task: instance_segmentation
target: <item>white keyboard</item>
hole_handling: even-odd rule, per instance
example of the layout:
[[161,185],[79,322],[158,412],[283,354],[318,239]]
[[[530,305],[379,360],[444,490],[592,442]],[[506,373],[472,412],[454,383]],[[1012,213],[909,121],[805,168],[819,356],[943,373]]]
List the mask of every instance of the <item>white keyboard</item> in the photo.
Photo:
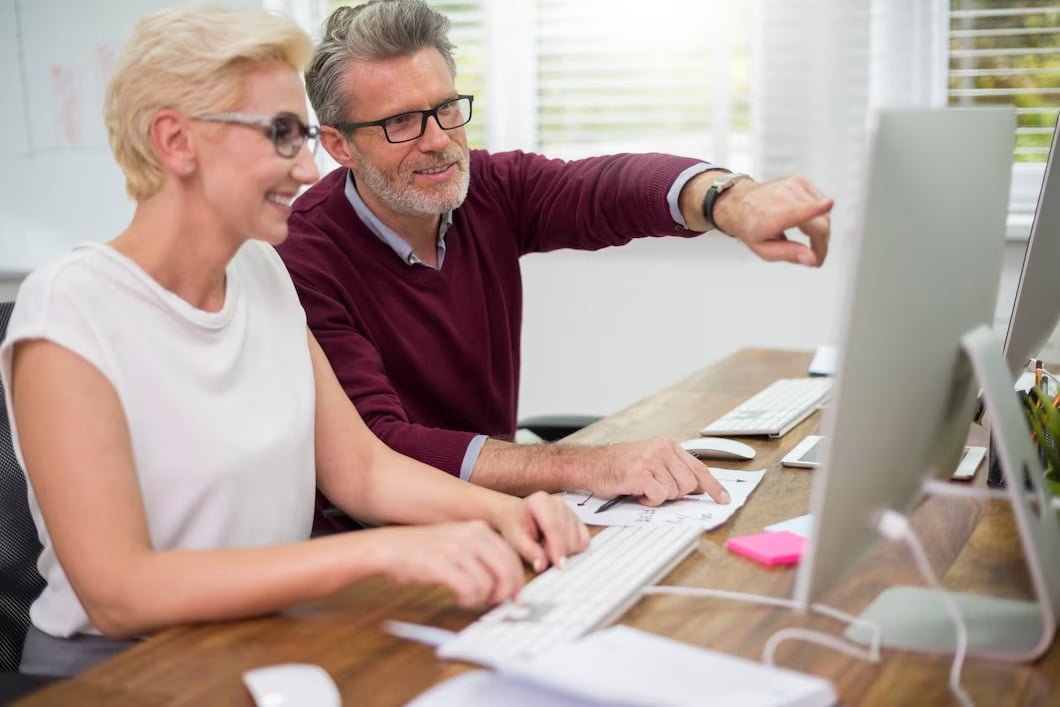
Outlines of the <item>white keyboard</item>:
[[726,414],[703,428],[702,434],[718,436],[744,436],[767,435],[773,438],[781,437],[816,410],[829,394],[834,380],[824,377],[779,379]]
[[641,589],[658,581],[694,548],[703,529],[679,525],[643,525],[609,527],[597,534],[585,552],[569,558],[566,569],[552,568],[531,580],[521,591],[519,604],[507,603],[492,610],[436,650],[439,657],[465,660],[491,666],[536,655],[555,645],[571,641],[616,619],[641,597]]

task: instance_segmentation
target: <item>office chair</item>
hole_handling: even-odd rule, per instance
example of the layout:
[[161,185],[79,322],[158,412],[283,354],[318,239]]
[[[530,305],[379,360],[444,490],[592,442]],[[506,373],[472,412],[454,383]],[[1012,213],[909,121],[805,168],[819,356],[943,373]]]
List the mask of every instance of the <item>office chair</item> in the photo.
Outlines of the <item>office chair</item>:
[[[18,674],[18,669],[24,639],[30,624],[29,607],[42,591],[45,583],[35,566],[41,547],[28,505],[26,481],[15,457],[6,406],[0,402],[0,704],[49,683],[52,679]],[[0,342],[4,338],[14,303],[4,301],[0,306]],[[3,398],[3,388],[0,382],[0,400]]]
[[601,419],[599,416],[579,415],[547,415],[528,418],[518,421],[517,428],[528,430],[547,442],[553,442],[561,439]]

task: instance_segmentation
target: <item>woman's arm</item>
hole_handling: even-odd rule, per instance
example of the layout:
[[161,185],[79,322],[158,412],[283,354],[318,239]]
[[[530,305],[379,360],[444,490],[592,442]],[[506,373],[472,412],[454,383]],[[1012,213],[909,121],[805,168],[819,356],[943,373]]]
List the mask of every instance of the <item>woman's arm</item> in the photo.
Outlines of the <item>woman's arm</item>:
[[134,464],[127,421],[115,390],[102,374],[83,358],[48,340],[33,340],[15,345],[12,396],[21,451],[57,557],[93,624],[111,638],[133,636],[175,624],[234,618],[259,614],[323,596],[369,575],[382,575],[401,582],[447,585],[464,606],[499,601],[514,595],[522,584],[522,572],[515,554],[484,523],[465,523],[426,528],[396,528],[351,533],[290,545],[240,549],[159,551],[152,547]]
[[321,347],[310,332],[309,343],[316,381],[316,451],[318,484],[330,500],[349,514],[367,521],[418,524],[479,519],[498,530],[535,569],[541,571],[548,563],[561,564],[566,556],[583,550],[589,541],[588,530],[559,499],[544,493],[537,493],[523,500],[467,483],[391,450],[371,433],[342,389]]

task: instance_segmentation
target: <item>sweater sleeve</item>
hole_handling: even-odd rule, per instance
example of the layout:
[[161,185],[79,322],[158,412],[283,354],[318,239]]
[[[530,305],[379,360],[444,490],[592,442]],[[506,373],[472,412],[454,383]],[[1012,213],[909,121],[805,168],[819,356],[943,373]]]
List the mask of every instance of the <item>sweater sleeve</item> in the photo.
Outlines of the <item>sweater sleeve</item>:
[[621,154],[566,161],[516,151],[479,156],[485,178],[479,181],[498,192],[491,197],[510,205],[510,222],[516,225],[522,253],[542,252],[564,248],[591,250],[626,244],[634,238],[652,236],[697,236],[674,221],[667,199],[668,193],[685,170],[705,163],[701,160],[660,154]]
[[411,423],[400,398],[389,381],[385,365],[377,348],[359,325],[356,316],[356,303],[348,302],[348,296],[338,284],[332,271],[313,263],[310,249],[301,249],[296,253],[281,250],[302,303],[311,329],[328,358],[341,385],[372,432],[396,451],[460,478],[463,459],[476,433],[441,429]]

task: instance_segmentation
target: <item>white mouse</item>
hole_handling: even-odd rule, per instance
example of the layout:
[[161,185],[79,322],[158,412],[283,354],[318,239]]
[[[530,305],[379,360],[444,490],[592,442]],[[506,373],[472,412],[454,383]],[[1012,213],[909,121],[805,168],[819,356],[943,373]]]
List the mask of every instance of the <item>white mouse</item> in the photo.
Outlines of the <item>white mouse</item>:
[[681,442],[680,446],[694,456],[701,459],[705,458],[735,460],[749,460],[754,458],[756,453],[752,447],[744,443],[728,439],[716,437],[701,437]]
[[244,683],[250,692],[257,707],[341,707],[342,702],[339,691],[327,672],[317,665],[292,663],[274,665],[255,669],[244,672],[242,676]]

